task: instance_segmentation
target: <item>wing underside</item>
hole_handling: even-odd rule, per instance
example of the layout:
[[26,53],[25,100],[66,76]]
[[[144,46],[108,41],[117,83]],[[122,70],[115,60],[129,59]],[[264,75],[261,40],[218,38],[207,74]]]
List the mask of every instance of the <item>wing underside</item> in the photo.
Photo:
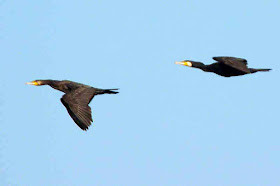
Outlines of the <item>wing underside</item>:
[[95,90],[92,88],[80,88],[70,93],[66,94],[62,96],[61,101],[66,108],[69,114],[77,125],[83,130],[87,130],[90,125],[91,125],[92,119],[91,109],[88,105],[91,100],[94,96]]

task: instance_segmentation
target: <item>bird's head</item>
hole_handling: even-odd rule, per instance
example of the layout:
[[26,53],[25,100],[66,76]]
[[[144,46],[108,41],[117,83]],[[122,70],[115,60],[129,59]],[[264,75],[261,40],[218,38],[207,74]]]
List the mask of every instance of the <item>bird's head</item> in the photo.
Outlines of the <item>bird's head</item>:
[[35,81],[27,82],[26,84],[38,86],[45,85],[44,81],[42,80],[33,80]]
[[198,68],[202,66],[204,66],[204,64],[200,62],[193,61],[189,60],[182,60],[184,61],[175,62],[175,64],[184,65],[185,66]]

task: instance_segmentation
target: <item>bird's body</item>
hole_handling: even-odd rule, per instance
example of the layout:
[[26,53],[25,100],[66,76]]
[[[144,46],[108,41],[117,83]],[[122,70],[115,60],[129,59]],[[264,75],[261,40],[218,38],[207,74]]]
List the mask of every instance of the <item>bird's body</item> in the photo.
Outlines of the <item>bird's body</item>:
[[118,89],[101,89],[95,88],[90,86],[75,82],[66,80],[61,81],[55,80],[36,80],[28,83],[27,84],[37,85],[36,86],[44,85],[48,85],[57,90],[64,92],[65,94],[62,96],[61,101],[66,108],[69,114],[78,126],[83,130],[87,130],[91,123],[92,122],[91,109],[88,105],[91,101],[95,95],[106,94],[116,94],[119,92],[113,91]]
[[212,58],[218,62],[208,65],[206,65],[200,62],[191,61],[189,60],[185,60],[180,62],[176,62],[176,64],[180,64],[191,67],[197,68],[202,70],[206,72],[212,72],[225,77],[238,76],[253,73],[260,71],[268,71],[272,69],[258,69],[248,68],[247,65],[247,60],[242,58],[230,57],[214,57]]

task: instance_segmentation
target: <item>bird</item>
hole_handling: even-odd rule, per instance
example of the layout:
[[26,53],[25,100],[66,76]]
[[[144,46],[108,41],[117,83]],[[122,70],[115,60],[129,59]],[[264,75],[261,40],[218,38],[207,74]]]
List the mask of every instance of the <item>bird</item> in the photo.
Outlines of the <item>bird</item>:
[[93,120],[92,121],[92,116],[91,109],[89,105],[94,96],[104,94],[116,94],[120,92],[115,91],[119,89],[103,89],[95,88],[90,86],[75,82],[67,80],[53,80],[47,79],[49,80],[36,80],[29,82],[25,84],[33,85],[37,86],[48,85],[54,89],[61,91],[65,93],[60,100],[61,100],[62,103],[66,108],[69,114],[77,125],[83,130],[87,130]]
[[205,72],[210,72],[218,74],[218,75],[226,77],[237,76],[254,73],[261,71],[266,72],[264,71],[269,71],[272,69],[260,69],[248,68],[247,65],[247,60],[242,58],[232,57],[221,56],[219,57],[213,57],[213,59],[218,62],[216,62],[209,65],[206,65],[200,62],[193,61],[189,60],[179,61],[181,62],[175,62],[175,64],[178,64],[186,66],[191,67],[197,68],[202,70]]

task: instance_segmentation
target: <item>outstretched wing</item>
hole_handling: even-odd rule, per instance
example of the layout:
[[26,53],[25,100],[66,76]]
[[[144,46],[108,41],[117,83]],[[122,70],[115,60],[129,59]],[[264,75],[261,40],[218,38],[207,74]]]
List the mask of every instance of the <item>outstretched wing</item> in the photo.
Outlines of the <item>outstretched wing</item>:
[[61,101],[66,108],[69,114],[77,125],[83,130],[87,130],[88,128],[91,124],[92,120],[91,109],[88,105],[90,101],[91,101],[95,94],[95,90],[94,88],[86,87],[81,87],[69,93],[63,95],[61,99]]
[[247,73],[251,73],[250,72],[247,66],[247,60],[242,58],[230,57],[213,57],[213,59],[219,62],[236,69]]

